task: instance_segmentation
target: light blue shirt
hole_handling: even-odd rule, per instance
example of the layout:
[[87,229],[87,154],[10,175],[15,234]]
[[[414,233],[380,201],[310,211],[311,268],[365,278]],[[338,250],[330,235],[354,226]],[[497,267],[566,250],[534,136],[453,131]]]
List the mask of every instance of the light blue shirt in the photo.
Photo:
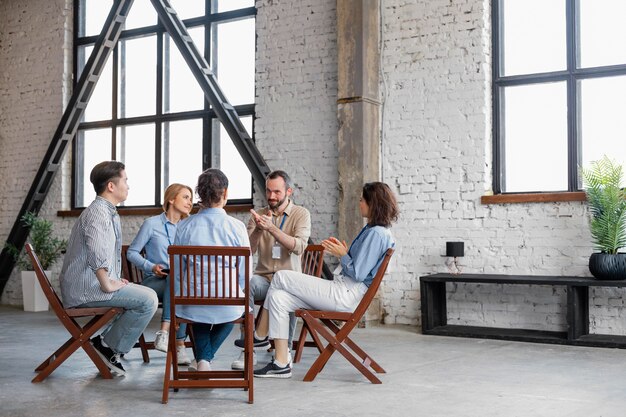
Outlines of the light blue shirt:
[[351,244],[348,254],[341,257],[342,274],[358,282],[362,282],[369,287],[381,264],[385,253],[388,249],[394,247],[395,243],[392,235],[390,229],[380,226],[372,226],[366,225],[360,232]]
[[[161,265],[165,268],[169,268],[169,256],[167,252],[168,246],[174,243],[177,230],[177,225],[170,222],[167,218],[165,213],[148,218],[143,223],[138,233],[130,245],[127,252],[127,256],[130,261],[144,272],[144,279],[155,275],[151,269],[157,264]],[[143,249],[145,252],[145,258],[140,253]]]
[[[205,208],[196,214],[184,220],[179,223],[174,245],[250,247],[248,235],[244,223],[226,214],[225,210],[218,208]],[[216,324],[229,322],[241,317],[244,311],[244,306],[189,306],[183,305],[175,307],[177,316],[198,322]],[[245,267],[240,265],[239,276],[233,278],[239,280],[240,295],[243,296],[243,289],[245,285]],[[219,292],[223,291],[221,275],[211,277],[212,287],[217,286]],[[175,282],[176,293],[179,294],[179,287],[178,264],[173,267]],[[249,271],[252,271],[252,257],[250,257]],[[208,293],[208,286],[205,286],[204,293]],[[243,258],[239,258],[236,262],[243,262]],[[215,268],[211,271],[215,274]],[[230,283],[234,287],[236,283]],[[235,265],[230,266],[233,270]]]

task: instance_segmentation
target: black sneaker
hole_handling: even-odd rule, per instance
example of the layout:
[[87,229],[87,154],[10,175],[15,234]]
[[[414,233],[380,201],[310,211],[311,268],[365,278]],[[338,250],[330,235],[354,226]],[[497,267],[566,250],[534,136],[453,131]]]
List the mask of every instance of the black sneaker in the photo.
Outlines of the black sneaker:
[[[253,346],[255,350],[260,349],[258,350],[265,349],[266,349],[270,347],[270,343],[268,338],[267,336],[263,339],[257,339],[257,338],[253,336]],[[237,339],[234,343],[238,348],[244,349],[244,339]]]
[[107,347],[102,344],[101,336],[97,336],[91,339],[91,343],[100,357],[103,359],[108,368],[109,368],[115,373],[119,375],[125,375],[125,371],[121,363],[119,362],[118,357],[119,355],[114,352],[111,348]]
[[291,369],[291,362],[284,367],[279,367],[273,359],[269,364],[262,368],[254,371],[254,376],[261,378],[282,378],[280,379],[289,378],[292,376]]

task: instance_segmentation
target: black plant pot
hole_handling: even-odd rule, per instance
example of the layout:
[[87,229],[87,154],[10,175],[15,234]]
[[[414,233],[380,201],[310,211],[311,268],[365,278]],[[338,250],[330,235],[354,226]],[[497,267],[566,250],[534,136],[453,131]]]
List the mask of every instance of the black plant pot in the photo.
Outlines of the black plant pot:
[[589,270],[596,279],[603,280],[622,280],[626,279],[626,253],[611,254],[601,253],[593,253],[589,260]]

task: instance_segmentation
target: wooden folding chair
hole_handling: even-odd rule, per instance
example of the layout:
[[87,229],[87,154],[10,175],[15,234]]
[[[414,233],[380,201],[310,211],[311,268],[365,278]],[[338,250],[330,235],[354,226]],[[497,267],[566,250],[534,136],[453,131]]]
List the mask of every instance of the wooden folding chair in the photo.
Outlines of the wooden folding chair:
[[[304,381],[311,382],[323,368],[334,352],[338,351],[371,382],[377,384],[383,383],[373,374],[370,368],[379,373],[385,373],[384,369],[353,341],[349,336],[350,332],[354,329],[368,308],[380,285],[394,250],[390,248],[385,254],[382,262],[371,284],[353,313],[348,313],[329,311],[300,309],[296,311],[296,316],[303,318],[303,325],[312,335],[320,354],[305,376]],[[328,343],[324,349],[320,338],[325,339]],[[345,323],[340,327],[335,323],[339,321]]]
[[[167,404],[170,387],[176,391],[180,388],[243,388],[248,391],[248,402],[253,404],[253,367],[252,363],[253,343],[253,313],[249,305],[249,285],[251,250],[245,247],[189,246],[172,246],[168,248],[172,276],[170,280],[171,300],[171,325],[175,326],[184,321],[190,329],[194,323],[176,316],[176,306],[186,305],[201,306],[243,306],[245,313],[242,318],[235,319],[233,323],[243,323],[244,331],[244,347],[245,357],[244,370],[180,371],[178,365],[174,331],[170,333],[164,380],[162,402]],[[246,283],[241,288],[238,277],[243,268]]]
[[[78,349],[83,348],[100,372],[103,378],[112,379],[112,373],[90,343],[90,338],[100,329],[123,311],[119,308],[108,307],[92,308],[64,308],[61,300],[52,286],[40,263],[39,259],[30,244],[26,244],[25,248],[30,258],[37,277],[43,291],[50,305],[62,324],[67,329],[71,336],[67,341],[35,369],[36,375],[32,382],[37,383],[42,381],[46,378]],[[93,317],[88,323],[82,326],[75,319],[83,317]]]

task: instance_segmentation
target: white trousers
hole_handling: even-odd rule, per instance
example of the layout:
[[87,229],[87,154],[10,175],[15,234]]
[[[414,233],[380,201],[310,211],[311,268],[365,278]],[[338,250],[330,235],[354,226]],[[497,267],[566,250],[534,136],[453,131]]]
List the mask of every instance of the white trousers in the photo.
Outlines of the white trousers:
[[316,309],[343,312],[353,312],[358,305],[368,288],[365,284],[353,280],[342,275],[336,275],[333,281],[323,279],[298,272],[283,270],[275,273],[272,280],[265,299],[264,307],[269,313],[269,337],[273,339],[288,339],[289,333],[289,314],[298,309]]

